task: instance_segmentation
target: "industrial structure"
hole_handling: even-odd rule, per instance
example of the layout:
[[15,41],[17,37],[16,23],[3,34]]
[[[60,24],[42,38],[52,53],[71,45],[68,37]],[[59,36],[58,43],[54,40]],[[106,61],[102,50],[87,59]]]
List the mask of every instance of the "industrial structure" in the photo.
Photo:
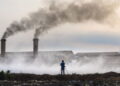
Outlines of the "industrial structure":
[[71,51],[65,50],[67,51],[40,51],[39,53],[39,39],[38,38],[34,38],[33,41],[33,51],[29,52],[6,52],[6,39],[1,39],[1,55],[0,56],[3,57],[8,56],[14,53],[14,55],[19,55],[24,54],[26,56],[30,57],[34,57],[42,55],[43,56],[47,56],[48,54],[51,55],[56,55],[56,57],[59,56],[57,57],[61,56],[61,57],[65,55],[67,55],[67,57],[91,57],[106,56],[112,57],[115,56],[120,56],[120,53],[118,52],[91,52],[87,53],[89,52],[81,53],[77,53],[75,54]]
[[1,56],[4,57],[6,52],[6,39],[1,39]]
[[[37,56],[38,52],[38,49],[39,39],[35,38],[33,40],[33,55],[34,57]],[[6,53],[6,39],[1,39],[1,57],[5,57]]]
[[38,47],[39,41],[39,39],[38,38],[34,38],[33,41],[33,54],[35,57],[38,53],[38,49],[39,45]]

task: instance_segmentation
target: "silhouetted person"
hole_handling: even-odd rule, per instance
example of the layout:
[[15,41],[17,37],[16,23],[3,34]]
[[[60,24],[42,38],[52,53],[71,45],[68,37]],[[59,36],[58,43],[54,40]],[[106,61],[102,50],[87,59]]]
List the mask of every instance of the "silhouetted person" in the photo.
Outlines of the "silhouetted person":
[[61,75],[64,75],[65,73],[65,63],[63,59],[60,65],[61,67]]

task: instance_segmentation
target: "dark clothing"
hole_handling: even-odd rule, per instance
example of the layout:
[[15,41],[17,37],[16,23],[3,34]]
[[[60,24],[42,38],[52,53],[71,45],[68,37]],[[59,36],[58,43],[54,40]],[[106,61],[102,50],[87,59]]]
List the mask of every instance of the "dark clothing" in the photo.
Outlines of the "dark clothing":
[[61,67],[61,75],[64,75],[65,73],[65,64],[63,60],[60,65]]
[[63,61],[61,64],[61,69],[64,70],[65,68],[65,63]]

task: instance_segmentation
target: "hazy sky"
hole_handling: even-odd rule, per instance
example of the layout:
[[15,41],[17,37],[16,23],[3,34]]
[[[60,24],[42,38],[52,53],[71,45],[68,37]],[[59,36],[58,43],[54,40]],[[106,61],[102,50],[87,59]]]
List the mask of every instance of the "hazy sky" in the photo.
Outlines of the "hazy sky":
[[[108,18],[108,23],[99,23],[93,20],[89,20],[79,23],[74,24],[72,23],[66,23],[55,27],[41,36],[38,38],[40,38],[39,47],[40,50],[65,50],[84,51],[120,51],[120,28],[119,24],[120,20],[120,7],[117,7],[112,16]],[[20,19],[29,15],[29,13],[34,12],[36,12],[39,8],[43,8],[47,6],[52,0],[0,0],[0,36],[1,38],[3,34],[7,27],[15,20],[20,21]],[[27,51],[25,50],[31,51],[32,49],[32,42],[33,38],[34,30],[30,30],[26,32],[21,32],[12,36],[7,39],[7,51]],[[72,2],[77,0],[60,0],[57,2],[63,2],[67,3]],[[107,3],[108,0],[103,0]],[[92,1],[90,0],[85,0],[86,1]],[[83,0],[79,0],[82,2]],[[116,0],[111,0],[114,1]],[[101,0],[97,0],[99,1]]]

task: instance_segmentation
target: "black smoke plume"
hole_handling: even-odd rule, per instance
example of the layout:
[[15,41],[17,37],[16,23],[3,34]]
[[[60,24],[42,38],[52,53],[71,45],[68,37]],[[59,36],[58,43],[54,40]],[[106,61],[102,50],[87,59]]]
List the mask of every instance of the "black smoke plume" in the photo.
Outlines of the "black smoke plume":
[[26,31],[31,29],[35,29],[36,30],[34,36],[36,38],[37,38],[43,33],[54,27],[60,25],[58,24],[71,23],[78,23],[83,21],[90,20],[90,19],[95,21],[100,22],[100,23],[105,21],[105,19],[109,17],[109,15],[113,14],[116,7],[115,5],[114,7],[114,3],[107,5],[103,3],[98,3],[94,1],[87,3],[80,4],[82,3],[76,3],[78,4],[72,3],[66,6],[65,7],[61,5],[62,6],[57,5],[55,2],[49,5],[49,7],[47,8],[40,9],[40,10],[34,13],[33,13],[27,18],[22,19],[20,22],[14,22],[8,27],[3,36],[3,38],[8,38],[8,37],[13,35],[17,33],[22,31]]

